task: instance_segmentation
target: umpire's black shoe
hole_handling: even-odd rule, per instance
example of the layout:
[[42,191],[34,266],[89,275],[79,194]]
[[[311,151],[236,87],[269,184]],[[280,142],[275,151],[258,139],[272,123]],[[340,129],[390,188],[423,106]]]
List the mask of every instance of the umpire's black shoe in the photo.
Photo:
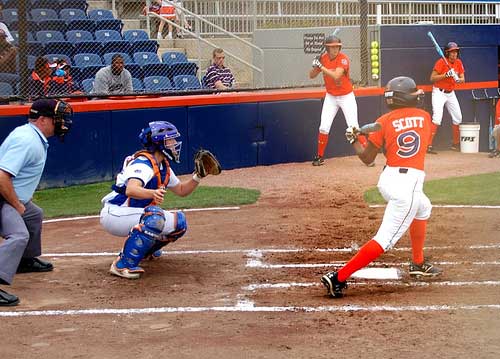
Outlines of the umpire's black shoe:
[[348,287],[346,282],[340,282],[338,279],[338,273],[334,271],[326,274],[322,276],[321,281],[326,288],[328,292],[329,295],[334,298],[339,298],[343,297],[343,290]]
[[0,306],[16,306],[19,302],[19,301],[18,297],[12,294],[10,294],[2,290],[0,290]]
[[17,273],[21,273],[42,272],[48,272],[53,270],[53,265],[49,262],[44,261],[38,258],[22,258],[17,270]]

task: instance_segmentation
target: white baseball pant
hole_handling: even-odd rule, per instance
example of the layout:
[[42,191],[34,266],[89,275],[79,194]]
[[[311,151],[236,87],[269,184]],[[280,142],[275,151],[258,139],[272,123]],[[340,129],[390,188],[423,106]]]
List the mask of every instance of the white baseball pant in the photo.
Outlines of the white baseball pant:
[[439,89],[433,86],[432,95],[432,107],[433,113],[432,118],[432,122],[437,125],[440,126],[442,122],[443,112],[444,107],[445,105],[452,118],[453,124],[458,125],[462,122],[462,115],[459,103],[456,96],[455,91],[448,93],[444,93]]
[[[132,207],[125,207],[109,204],[105,204],[100,213],[100,222],[107,232],[113,235],[123,237],[128,236],[129,232],[135,225],[139,224],[140,218],[144,211],[144,208]],[[165,222],[162,234],[170,234],[175,230],[176,224],[176,214],[168,211],[164,210]]]
[[347,127],[351,127],[351,126],[359,128],[357,106],[356,100],[353,92],[350,93],[342,96],[334,96],[327,93],[325,96],[321,116],[321,121],[319,131],[322,133],[328,134],[329,133],[334,119],[340,106],[342,110],[346,121]]
[[393,167],[386,166],[379,178],[378,184],[378,188],[384,199],[388,202],[385,211],[382,223],[374,239],[386,251],[392,248],[409,228],[414,219],[421,220],[425,220],[429,218],[431,214],[432,206],[430,201],[423,191],[423,186],[425,175],[424,171],[411,168]]

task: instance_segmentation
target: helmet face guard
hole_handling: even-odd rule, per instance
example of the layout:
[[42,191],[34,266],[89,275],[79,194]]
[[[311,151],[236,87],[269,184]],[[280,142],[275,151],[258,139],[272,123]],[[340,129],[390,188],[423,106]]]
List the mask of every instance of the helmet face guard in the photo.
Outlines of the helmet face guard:
[[54,128],[54,134],[62,141],[64,140],[64,136],[70,131],[72,124],[72,119],[73,111],[70,105],[63,101],[57,101],[54,111],[54,116],[53,114],[55,130]]
[[179,164],[180,160],[180,154],[182,142],[175,139],[180,137],[180,133],[174,125],[166,121],[149,122],[149,127],[143,129],[140,134],[139,137],[144,148],[150,152],[160,151],[170,160],[172,160]]

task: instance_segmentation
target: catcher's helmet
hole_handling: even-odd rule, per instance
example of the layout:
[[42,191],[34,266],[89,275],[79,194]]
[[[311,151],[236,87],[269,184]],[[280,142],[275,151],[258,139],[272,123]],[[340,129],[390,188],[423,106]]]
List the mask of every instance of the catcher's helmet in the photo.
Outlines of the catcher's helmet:
[[327,51],[329,46],[330,47],[337,46],[341,48],[342,47],[342,43],[340,39],[336,36],[332,35],[330,35],[325,38],[324,46]]
[[139,138],[144,148],[150,152],[161,151],[168,159],[173,160],[177,163],[179,163],[180,153],[182,142],[174,139],[180,137],[180,133],[174,125],[166,121],[149,122],[149,127],[142,129]]
[[456,50],[459,54],[460,49],[456,42],[449,42],[445,47],[444,49],[445,55],[448,55],[449,52],[454,51]]
[[402,76],[391,79],[388,83],[385,90],[384,95],[387,105],[392,109],[400,108],[405,107],[415,107],[421,104],[423,99],[424,95],[423,91],[418,89],[414,80],[409,77]]

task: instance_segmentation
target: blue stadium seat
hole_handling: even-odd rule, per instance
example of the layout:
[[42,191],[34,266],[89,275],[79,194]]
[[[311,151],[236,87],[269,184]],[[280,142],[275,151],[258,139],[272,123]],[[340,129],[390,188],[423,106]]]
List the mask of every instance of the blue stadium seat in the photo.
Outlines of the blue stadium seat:
[[162,53],[162,62],[167,64],[170,65],[178,63],[184,63],[188,62],[187,58],[185,54],[181,52],[169,51]]
[[139,92],[144,91],[144,87],[142,81],[140,79],[132,77],[132,83],[133,89],[135,92]]
[[3,0],[3,8],[6,9],[17,9],[17,7],[19,0]]
[[16,24],[18,20],[18,14],[17,9],[13,8],[6,8],[2,10],[2,16],[3,22],[5,22],[10,30],[12,28],[10,25],[15,22]]
[[130,45],[128,41],[122,39],[121,34],[114,30],[99,30],[95,32],[95,40],[101,42],[102,46],[103,53],[106,52],[106,53],[117,52],[130,53]]
[[174,76],[174,84],[177,89],[182,90],[190,90],[201,89],[201,85],[200,82],[196,76],[190,75],[176,75],[178,76]]
[[94,78],[89,78],[87,79],[83,79],[85,80],[81,81],[82,87],[84,92],[89,94],[90,93],[92,92],[94,83]]
[[141,66],[135,63],[129,54],[120,52],[113,52],[111,53],[107,53],[103,55],[103,59],[106,66],[111,65],[113,55],[115,54],[119,54],[121,55],[123,59],[125,64],[125,68],[130,72],[132,77],[142,79],[143,77]]
[[63,33],[59,31],[38,31],[35,36],[38,42],[42,43],[45,53],[59,53],[64,54],[68,56],[72,56],[74,49],[73,45],[65,39]]
[[93,36],[91,32],[83,30],[71,30],[67,31],[65,35],[67,40],[73,44],[74,48],[74,54],[81,53],[93,53],[101,55],[101,44],[99,41],[95,41]]
[[88,7],[88,4],[86,0],[60,0],[61,5],[61,9],[65,8],[78,9],[82,10],[86,12]]
[[37,56],[41,56],[45,54],[45,50],[43,45],[41,42],[35,41],[28,41],[27,46],[27,50],[29,55]]
[[169,65],[161,63],[156,53],[148,52],[137,52],[139,53],[134,53],[133,57],[135,62],[142,67],[144,77],[151,76],[168,76],[169,72]]
[[165,76],[149,76],[144,78],[144,87],[146,92],[156,92],[172,90],[173,89],[169,79]]
[[46,30],[65,31],[66,25],[65,20],[61,20],[58,15],[56,11],[52,9],[42,8],[37,8],[30,10],[30,14],[32,21],[37,22],[40,29]]
[[123,38],[129,42],[131,46],[131,53],[140,52],[157,52],[159,47],[158,41],[149,39],[148,34],[143,30],[127,30],[123,32]]
[[12,86],[8,83],[4,82],[0,82],[0,96],[5,97],[11,96],[14,95],[14,91]]
[[27,65],[30,70],[34,69],[37,56],[29,55],[27,57]]
[[20,78],[19,74],[13,73],[4,73],[0,72],[0,82],[8,83],[12,86],[14,87],[20,82]]
[[79,30],[84,30],[93,33],[96,31],[96,25],[94,20],[88,19],[74,19],[69,21],[67,24],[67,28],[68,30],[72,29]]
[[96,24],[96,30],[114,30],[120,33],[123,27],[123,23],[119,19],[115,19],[112,12],[110,10],[100,9],[95,9],[88,11],[88,15],[89,19],[94,20]]
[[58,0],[32,0],[31,3],[30,7],[34,9],[50,9],[58,12],[61,7],[61,2]]
[[68,23],[73,20],[84,20],[88,19],[87,15],[86,14],[83,10],[79,9],[77,9],[65,8],[60,11],[59,14],[60,19],[66,21],[66,23]]
[[75,66],[80,70],[79,78],[82,79],[94,78],[97,71],[104,67],[100,56],[96,54],[88,53],[78,54],[74,55],[74,60]]

